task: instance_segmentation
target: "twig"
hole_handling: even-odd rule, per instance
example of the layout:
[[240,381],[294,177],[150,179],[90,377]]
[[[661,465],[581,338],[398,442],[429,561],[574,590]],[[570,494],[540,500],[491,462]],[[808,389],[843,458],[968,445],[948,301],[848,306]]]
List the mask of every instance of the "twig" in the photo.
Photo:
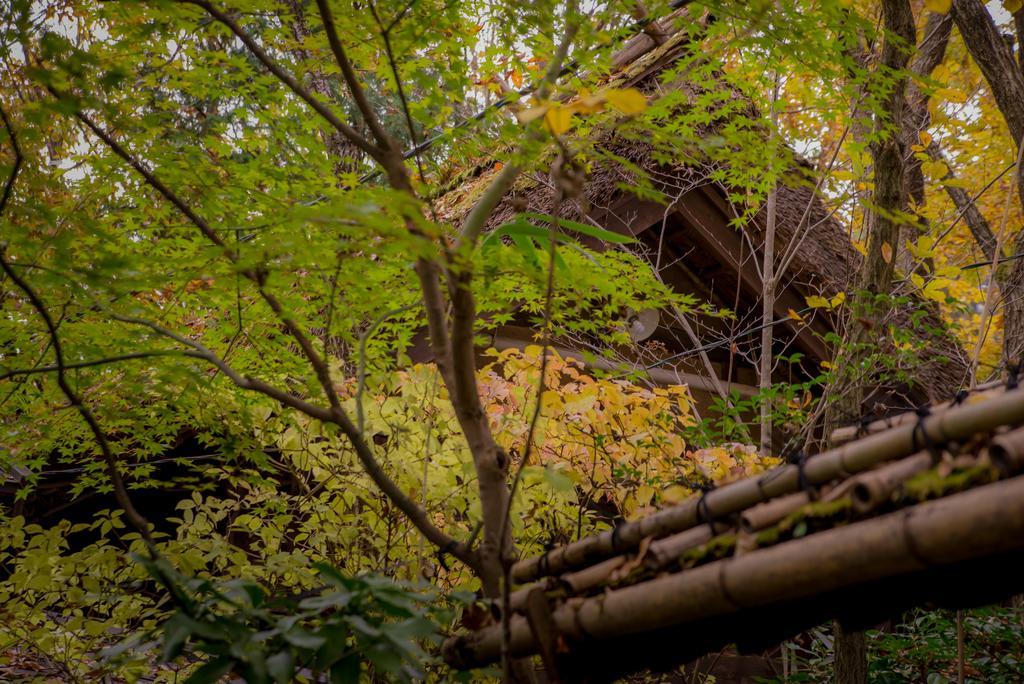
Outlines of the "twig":
[[0,215],[2,215],[12,193],[14,184],[23,162],[23,156],[17,138],[15,131],[5,110],[0,105],[0,116],[7,130],[14,156],[14,162],[10,176],[6,179],[2,196],[0,196]]
[[61,366],[54,365],[42,366],[37,366],[30,368],[10,369],[0,374],[0,381],[15,377],[54,372],[56,371],[91,367],[116,363],[124,361],[165,356],[184,356],[196,358],[205,358],[199,353],[192,351],[166,350],[155,350],[143,352],[135,352],[84,361],[65,363]]
[[10,279],[25,295],[47,328],[56,361],[57,384],[71,406],[76,409],[88,426],[99,448],[114,490],[115,499],[124,512],[127,520],[146,543],[152,555],[156,554],[149,523],[137,510],[131,500],[106,436],[92,411],[84,402],[81,397],[71,386],[66,377],[63,351],[56,326],[45,304],[34,290],[10,265],[5,257],[5,245],[0,244],[0,267]]
[[[311,365],[330,404],[329,410],[305,401],[279,388],[252,377],[242,377],[222,360],[200,344],[145,321],[122,319],[126,321],[140,323],[207,354],[206,359],[215,365],[239,387],[260,392],[287,406],[297,409],[318,420],[338,426],[349,440],[366,472],[382,491],[432,543],[452,548],[451,554],[471,566],[475,566],[475,556],[433,525],[426,515],[381,468],[368,444],[341,406],[326,363],[315,350],[309,338],[292,318],[286,314],[278,299],[265,288],[266,276],[264,272],[246,268],[241,273],[255,283],[261,296],[295,340]],[[235,264],[240,258],[190,206],[81,111],[76,111],[75,116],[84,123],[119,156],[126,160],[149,184],[183,213],[209,240],[222,249],[226,257]]]
[[362,400],[365,387],[366,367],[366,346],[369,338],[384,321],[391,317],[412,309],[417,305],[409,304],[385,312],[378,316],[360,336],[359,355],[359,362],[357,380],[356,405],[357,417],[357,429],[361,434],[364,430],[364,412]]
[[177,0],[184,4],[192,4],[203,9],[214,18],[228,28],[252,53],[267,69],[309,105],[352,143],[374,160],[380,160],[382,152],[354,129],[343,121],[323,103],[302,86],[296,79],[273,60],[240,25],[224,12],[220,10],[207,0]]
[[338,426],[351,443],[361,464],[374,483],[427,539],[471,567],[476,568],[476,556],[464,544],[460,544],[435,526],[423,510],[405,494],[380,466],[368,445],[346,414],[342,411],[315,405],[252,376],[243,376],[213,352],[199,342],[185,337],[148,320],[111,314],[115,320],[142,326],[197,351],[199,356],[216,367],[238,387],[259,392],[277,401],[281,404],[322,422]]
[[394,141],[384,129],[378,118],[373,110],[349,59],[341,43],[335,26],[332,12],[328,0],[316,0],[329,45],[357,107],[366,123],[376,139],[377,143],[382,150],[389,150],[394,147]]
[[[114,152],[140,174],[148,184],[184,214],[210,242],[219,247],[227,259],[233,263],[240,262],[240,255],[224,241],[203,217],[194,211],[188,203],[173,191],[158,177],[83,112],[77,109],[73,115],[81,121]],[[309,338],[295,320],[285,313],[284,308],[276,297],[266,289],[266,273],[261,269],[245,268],[239,272],[255,284],[262,298],[295,340],[312,367],[332,409],[340,411],[341,407],[326,363],[315,350]],[[56,97],[60,94],[50,89]]]
[[[977,372],[981,351],[987,336],[989,319],[993,305],[994,294],[997,287],[996,276],[999,266],[1003,242],[1006,236],[1006,226],[1014,193],[1012,184],[1007,193],[993,256],[990,280],[988,287],[979,325],[978,338],[972,356],[970,370],[970,388],[974,389],[977,383]],[[1024,144],[1020,144],[1015,165],[1019,170],[1024,154]]]
[[[542,410],[551,341],[551,324],[558,225],[558,218],[564,198],[563,192],[557,191],[550,216],[549,227],[548,270],[544,306],[543,343],[535,406],[531,418],[522,457],[513,477],[503,517],[499,549],[504,549],[510,533],[511,511],[523,473],[532,453],[536,429]],[[506,681],[511,681],[510,661],[508,649],[511,638],[511,571],[513,559],[503,557],[502,610],[502,661],[506,670]],[[569,163],[567,156],[563,161],[563,165]]]
[[[102,454],[114,490],[115,498],[125,513],[126,519],[138,532],[155,559],[156,553],[148,522],[134,507],[117,466],[116,460],[105,434],[91,410],[67,381],[63,353],[57,327],[45,304],[34,290],[10,265],[5,257],[6,243],[0,242],[0,268],[25,295],[46,326],[56,362],[57,383],[70,405],[75,408],[89,427]],[[5,111],[0,107],[0,115],[8,132],[15,158],[12,172],[5,184],[3,196],[0,200],[0,217],[6,205],[18,176],[23,160],[22,152],[17,143],[16,134]]]
[[[522,170],[521,166],[513,162],[506,165],[475,204],[467,215],[460,230],[460,234],[454,245],[457,252],[461,246],[475,244],[488,219],[500,201],[508,191]],[[549,90],[561,73],[561,66],[567,57],[570,45],[579,28],[577,22],[570,22],[543,79],[537,89],[537,98],[542,101],[546,98]],[[539,128],[528,137],[532,140],[542,135]]]
[[[387,27],[384,26],[376,7],[376,3],[371,0],[369,7],[372,15],[378,25],[385,50],[385,54],[394,79],[401,106],[410,138],[414,150],[419,147],[418,137],[400,75],[390,36],[390,32],[398,18]],[[417,152],[414,156],[421,183],[426,183],[424,168],[421,154]],[[402,12],[400,17],[411,8],[415,0],[411,1]],[[436,221],[437,219],[432,200],[430,207]]]

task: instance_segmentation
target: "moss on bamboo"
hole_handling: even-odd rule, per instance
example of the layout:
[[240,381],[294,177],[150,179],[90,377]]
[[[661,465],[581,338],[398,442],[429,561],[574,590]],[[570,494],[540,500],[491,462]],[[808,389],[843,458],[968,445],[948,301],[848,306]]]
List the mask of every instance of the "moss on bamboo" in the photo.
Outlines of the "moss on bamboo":
[[900,498],[900,503],[906,505],[940,498],[969,489],[976,486],[993,482],[999,479],[999,472],[992,466],[987,463],[956,470],[948,474],[942,474],[942,466],[934,468],[919,474],[907,481],[904,486]]
[[738,541],[738,535],[730,533],[717,536],[705,544],[685,551],[680,557],[679,562],[682,568],[690,568],[731,557],[735,552]]
[[790,514],[776,525],[759,531],[754,538],[757,548],[763,548],[848,523],[853,520],[853,509],[849,496],[831,501],[817,501],[808,503]]

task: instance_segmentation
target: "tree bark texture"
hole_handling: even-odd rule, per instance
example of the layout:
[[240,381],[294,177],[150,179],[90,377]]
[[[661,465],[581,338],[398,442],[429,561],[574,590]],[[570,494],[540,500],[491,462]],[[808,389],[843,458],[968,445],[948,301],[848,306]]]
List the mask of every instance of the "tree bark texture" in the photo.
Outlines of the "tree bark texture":
[[[904,179],[904,162],[907,157],[907,144],[904,120],[908,113],[907,78],[901,75],[894,82],[875,123],[876,132],[884,134],[871,148],[874,168],[874,188],[868,224],[868,249],[859,280],[859,291],[876,294],[889,292],[895,268],[895,250],[900,244],[901,214],[907,206],[907,185]],[[893,73],[901,74],[908,66],[911,52],[916,42],[916,31],[913,13],[908,0],[885,0],[882,4],[884,25],[887,32],[882,48],[881,66]],[[837,684],[867,684],[867,651],[863,633],[845,631],[836,621],[834,634],[835,680]],[[830,434],[842,417],[860,415],[864,389],[856,378],[854,386],[841,393],[828,412],[826,434]],[[869,341],[870,332],[878,326],[861,324],[861,316],[850,316],[848,339],[852,352],[848,367],[858,368],[861,354],[860,345]],[[854,311],[863,310],[863,304],[854,301]],[[868,321],[875,317],[873,313],[866,312]]]
[[[951,14],[969,52],[985,78],[994,99],[1005,121],[1012,139],[1019,147],[1024,141],[1024,62],[1019,63],[1014,57],[1013,50],[1004,39],[989,12],[980,0],[953,0]],[[1005,263],[995,275],[1001,291],[1004,317],[1004,362],[1008,367],[1024,361],[1024,258]],[[1024,231],[1020,231],[1009,243],[1013,245],[1013,254],[1024,252]],[[1019,198],[1024,204],[1024,169],[1018,168],[1015,173]],[[1014,18],[1019,33],[1024,23],[1024,17],[1019,10]]]
[[[928,77],[943,60],[951,33],[952,21],[948,15],[932,12],[929,16],[923,31],[923,37],[911,65],[912,72],[918,77]],[[921,144],[921,134],[931,125],[928,107],[929,97],[919,86],[919,82],[915,79],[908,84],[906,99],[906,111],[902,128],[900,132],[905,150],[910,150],[912,146]],[[904,176],[905,193],[915,211],[925,203],[925,180],[921,160],[917,155],[907,152]],[[908,223],[902,227],[898,246],[896,250],[898,267],[906,274],[913,270],[913,256],[907,247],[907,243],[916,241],[919,231],[926,231],[928,224],[927,219],[918,214],[916,226]]]
[[833,632],[834,636],[835,680],[838,684],[866,683],[868,670],[867,665],[867,647],[864,633],[860,631],[846,631],[839,620],[835,620]]
[[[329,157],[334,160],[334,166],[337,174],[349,173],[357,171],[364,154],[337,130],[329,129],[323,135],[325,148]],[[293,16],[289,23],[295,40],[300,44],[313,34],[308,25],[303,0],[287,0],[286,4],[291,11]],[[326,74],[321,69],[314,69],[306,74],[307,87],[312,91],[330,101],[337,101]],[[299,47],[292,51],[294,56],[303,61],[308,61],[311,57],[310,51]]]

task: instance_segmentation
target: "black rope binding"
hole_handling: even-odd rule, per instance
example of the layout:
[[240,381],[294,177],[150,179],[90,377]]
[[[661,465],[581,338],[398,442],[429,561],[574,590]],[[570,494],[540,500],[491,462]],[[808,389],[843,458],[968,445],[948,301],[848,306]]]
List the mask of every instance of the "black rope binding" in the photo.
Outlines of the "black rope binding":
[[707,523],[712,537],[716,536],[715,519],[707,503],[706,497],[710,492],[714,491],[715,487],[713,483],[706,483],[699,486],[702,493],[700,498],[697,503],[697,513],[699,522]]
[[859,438],[869,434],[869,426],[874,420],[874,416],[873,412],[869,412],[861,416],[856,433],[856,437]]
[[621,531],[623,525],[620,523],[616,523],[612,530],[611,538],[612,550],[613,554],[618,552],[619,539]]
[[764,488],[764,476],[758,476],[755,481],[761,501],[766,501],[770,498]]
[[818,490],[809,480],[806,473],[806,464],[809,456],[801,450],[795,450],[786,457],[788,462],[797,466],[797,481],[799,489],[807,494],[810,500],[816,501],[818,497]]
[[1021,363],[1009,364],[1007,368],[1008,376],[1006,383],[1006,390],[1015,390],[1019,385],[1019,378],[1021,371]]
[[933,465],[937,465],[942,459],[943,450],[932,439],[928,434],[925,428],[925,419],[930,415],[931,411],[929,405],[921,405],[916,410],[918,418],[912,434],[912,438],[915,449],[924,448],[930,453]]
[[546,576],[550,569],[550,563],[549,554],[552,548],[547,548],[538,561],[538,572],[540,576]]

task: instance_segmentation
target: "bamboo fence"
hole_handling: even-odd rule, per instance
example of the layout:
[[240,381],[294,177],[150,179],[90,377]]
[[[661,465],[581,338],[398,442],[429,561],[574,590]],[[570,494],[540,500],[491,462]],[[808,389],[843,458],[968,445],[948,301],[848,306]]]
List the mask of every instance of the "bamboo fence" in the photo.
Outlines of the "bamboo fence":
[[[1019,476],[876,517],[608,592],[591,598],[572,597],[551,611],[550,619],[557,633],[570,640],[602,640],[648,632],[780,602],[803,599],[845,587],[1024,548],[1024,476]],[[470,634],[453,637],[445,643],[443,651],[447,661],[458,668],[471,668],[489,664],[501,657],[501,624]],[[515,657],[535,654],[540,650],[526,617],[511,616],[509,654]],[[1024,429],[1014,433],[1014,443],[1024,448]],[[1018,447],[1015,458],[1022,458]]]
[[757,477],[749,478],[724,486],[642,519],[552,550],[542,555],[518,561],[512,568],[512,579],[518,583],[527,583],[548,575],[557,575],[585,567],[636,548],[646,537],[657,539],[687,530],[709,520],[720,520],[737,514],[758,504],[799,491],[802,484],[819,485],[871,469],[881,463],[910,455],[930,445],[941,445],[951,441],[965,440],[1000,427],[1024,422],[1024,388],[1016,388],[978,402],[957,405],[894,427],[808,458],[803,466],[803,483],[798,465],[784,465]]
[[[635,644],[661,643],[658,639],[690,625],[714,624],[719,632],[728,616],[772,609],[773,605],[808,605],[816,596],[861,589],[882,582],[918,581],[957,572],[957,563],[1004,555],[1024,561],[1024,474],[1024,429],[1024,395],[1024,389],[986,391],[980,400],[944,406],[928,415],[897,419],[893,427],[804,460],[803,466],[789,465],[722,487],[640,520],[517,563],[512,570],[515,580],[528,585],[511,593],[509,655],[523,656],[541,652],[548,663],[554,656],[552,639],[578,645],[581,653],[596,654],[604,640],[625,639]],[[448,639],[443,650],[446,660],[455,667],[472,668],[496,661],[502,653],[502,626],[498,624]],[[826,516],[822,525],[799,539],[791,530],[814,511]],[[826,518],[836,512],[840,519],[833,528]],[[713,555],[717,544],[726,552]]]

